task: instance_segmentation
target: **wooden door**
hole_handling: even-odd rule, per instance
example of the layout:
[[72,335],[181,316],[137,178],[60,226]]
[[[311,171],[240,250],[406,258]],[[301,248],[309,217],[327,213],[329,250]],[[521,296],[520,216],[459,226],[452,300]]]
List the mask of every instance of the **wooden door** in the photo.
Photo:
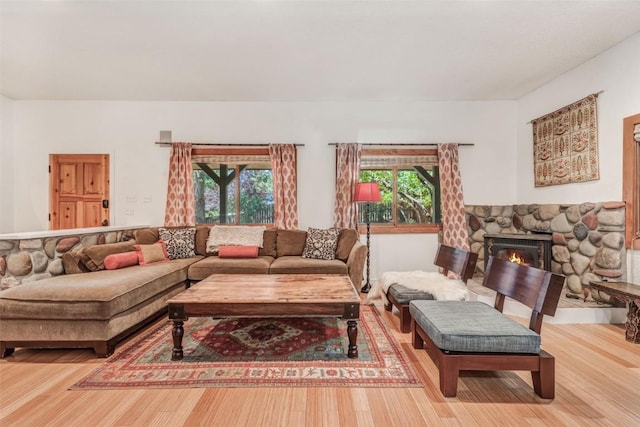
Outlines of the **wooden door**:
[[51,154],[49,163],[50,183],[50,209],[49,216],[50,230],[96,227],[109,225],[110,214],[109,209],[109,154]]

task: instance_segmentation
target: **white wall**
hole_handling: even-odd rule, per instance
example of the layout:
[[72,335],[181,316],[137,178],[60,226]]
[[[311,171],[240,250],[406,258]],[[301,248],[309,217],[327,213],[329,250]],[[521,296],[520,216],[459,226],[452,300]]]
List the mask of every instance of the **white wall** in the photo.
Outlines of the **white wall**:
[[14,228],[14,192],[13,177],[14,169],[13,148],[14,144],[13,137],[13,108],[14,100],[0,95],[0,233],[12,232]]
[[[15,164],[29,166],[16,168],[14,207],[21,213],[15,219],[14,231],[45,230],[48,226],[48,155],[52,153],[107,153],[111,155],[112,173],[112,225],[155,224],[163,223],[169,149],[155,145],[160,130],[172,130],[173,141],[246,143],[291,142],[306,144],[298,150],[300,228],[331,226],[333,218],[335,162],[333,142],[472,142],[475,147],[460,147],[460,154],[466,204],[508,204],[516,199],[516,181],[505,178],[516,176],[516,102],[366,103],[258,103],[14,101]],[[436,246],[436,235],[373,235],[372,240],[372,278],[377,272],[395,268],[424,268],[431,265]],[[123,215],[127,208],[133,208],[134,216]],[[136,196],[136,203],[127,202],[128,196]],[[152,197],[150,203],[142,202],[146,196]]]
[[[634,36],[578,67],[570,71],[518,100],[518,143],[517,198],[519,203],[577,203],[622,200],[622,124],[624,118],[640,112],[640,32]],[[533,172],[533,150],[532,127],[527,122],[563,107],[588,95],[603,90],[597,99],[600,175],[600,179],[596,181],[535,188]]]
[[[536,90],[518,101],[518,154],[517,197],[519,203],[578,203],[590,201],[596,202],[622,199],[622,124],[625,117],[640,113],[640,32],[634,36]],[[532,150],[532,128],[527,122],[571,103],[600,90],[604,91],[598,97],[597,103],[599,138],[600,179],[595,181],[538,188],[534,188]],[[640,283],[640,251],[628,251],[627,260],[627,280],[633,283]]]

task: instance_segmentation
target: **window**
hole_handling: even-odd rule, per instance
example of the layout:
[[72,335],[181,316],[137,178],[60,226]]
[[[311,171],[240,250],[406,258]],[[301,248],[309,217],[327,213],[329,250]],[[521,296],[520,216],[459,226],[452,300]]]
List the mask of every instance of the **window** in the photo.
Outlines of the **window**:
[[[440,198],[437,150],[397,150],[373,149],[362,151],[360,173],[360,182],[375,182],[379,185],[382,202],[370,204],[369,216],[372,231],[378,233],[409,232],[435,232],[439,231],[440,215]],[[366,224],[366,202],[359,205],[359,223]]]
[[627,248],[640,249],[640,238],[636,238],[640,232],[640,114],[624,118],[623,125],[623,199],[626,203],[626,242]]
[[270,159],[267,149],[198,149],[193,151],[192,158],[196,220],[196,224],[274,224],[273,184]]

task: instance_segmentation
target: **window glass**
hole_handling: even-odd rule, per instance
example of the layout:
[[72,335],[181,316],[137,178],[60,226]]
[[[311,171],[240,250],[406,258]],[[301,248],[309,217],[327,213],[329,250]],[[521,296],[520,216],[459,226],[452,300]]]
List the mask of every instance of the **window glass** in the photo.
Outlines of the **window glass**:
[[[432,163],[427,163],[407,165],[408,158],[391,166],[383,166],[379,167],[367,166],[360,171],[360,182],[378,182],[381,195],[381,203],[369,203],[369,215],[370,223],[398,227],[409,225],[415,226],[440,223],[439,181],[437,166]],[[359,205],[359,223],[366,224],[367,203],[362,201]],[[374,160],[369,159],[367,163],[375,163]]]
[[193,174],[195,198],[196,223],[201,224],[273,224],[273,184],[270,164],[262,159],[252,163],[250,158],[246,158],[232,162],[215,162],[215,158],[201,158],[193,160]]

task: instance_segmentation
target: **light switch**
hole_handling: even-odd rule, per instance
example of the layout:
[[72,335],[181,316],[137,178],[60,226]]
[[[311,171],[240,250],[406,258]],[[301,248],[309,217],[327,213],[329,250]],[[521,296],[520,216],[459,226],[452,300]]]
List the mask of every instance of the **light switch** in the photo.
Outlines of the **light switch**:
[[151,203],[152,201],[152,196],[150,195],[145,195],[143,198],[143,203]]
[[136,203],[137,201],[137,197],[134,195],[127,195],[126,198],[126,202],[129,203]]

